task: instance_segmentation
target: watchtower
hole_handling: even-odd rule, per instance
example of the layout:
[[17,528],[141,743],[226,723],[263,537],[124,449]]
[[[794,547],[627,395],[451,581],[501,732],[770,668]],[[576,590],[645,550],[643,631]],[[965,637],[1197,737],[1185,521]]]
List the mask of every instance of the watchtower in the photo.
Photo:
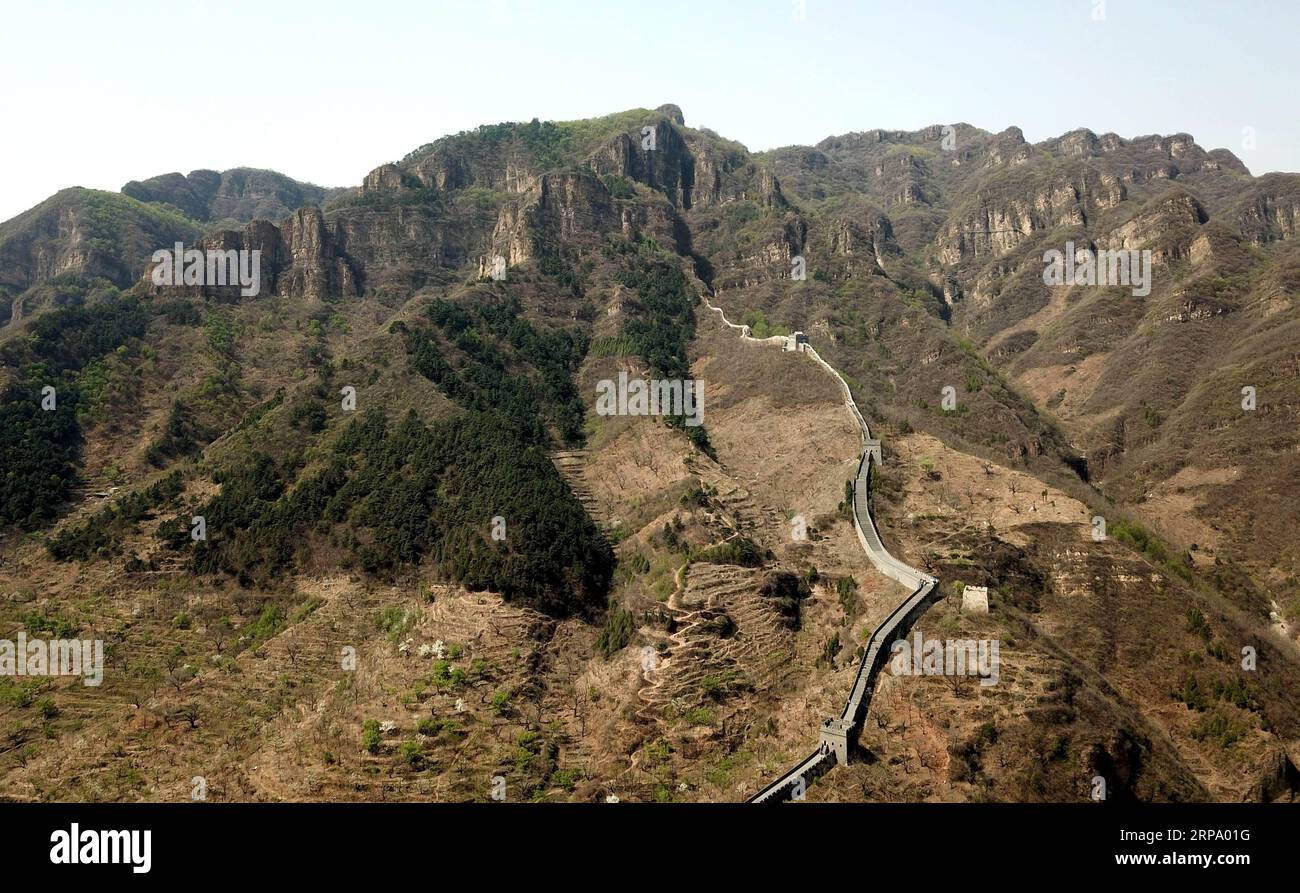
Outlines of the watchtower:
[[849,761],[849,752],[853,729],[852,721],[839,718],[829,718],[824,720],[821,728],[820,741],[822,748],[834,753],[838,765],[846,765]]
[[869,439],[865,441],[865,452],[870,453],[874,462],[877,466],[884,464],[883,463],[880,439]]
[[961,609],[963,613],[989,614],[988,592],[987,587],[967,585],[963,588]]

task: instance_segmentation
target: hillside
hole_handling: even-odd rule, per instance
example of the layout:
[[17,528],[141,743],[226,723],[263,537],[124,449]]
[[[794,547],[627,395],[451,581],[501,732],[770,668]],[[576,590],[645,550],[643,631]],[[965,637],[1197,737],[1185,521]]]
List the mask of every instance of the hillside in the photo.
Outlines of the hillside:
[[[844,502],[859,456],[856,430],[834,380],[803,353],[740,339],[700,297],[762,338],[801,330],[843,377],[887,450],[871,499],[889,549],[946,587],[917,628],[936,636],[1001,641],[1001,682],[883,675],[862,744],[872,755],[817,783],[810,800],[1085,800],[1098,773],[1122,800],[1290,800],[1298,789],[1300,558],[1293,542],[1297,394],[1297,176],[1253,177],[1230,152],[1203,150],[1187,135],[1127,139],[1081,131],[1032,145],[1016,130],[865,131],[756,155],[663,105],[586,121],[502,123],[439,139],[370,172],[356,190],[323,190],[263,170],[161,175],[111,193],[67,189],[0,229],[0,418],[0,619],[9,629],[102,637],[108,652],[102,689],[65,679],[2,678],[0,796],[18,799],[185,799],[197,773],[220,799],[486,799],[491,776],[504,775],[515,799],[740,800],[807,752],[851,685],[862,642],[906,594],[866,564]],[[178,241],[205,249],[261,251],[262,291],[253,297],[226,286],[155,286],[146,275],[150,253]],[[1044,285],[1043,252],[1066,243],[1152,251],[1150,295],[1113,287]],[[703,421],[601,414],[595,395],[618,377],[704,381]],[[962,612],[962,585],[988,586],[990,614]],[[1257,388],[1258,408],[1240,408],[1245,385]],[[1245,646],[1258,654],[1258,672],[1240,667]],[[40,409],[44,387],[59,394],[55,411]]]

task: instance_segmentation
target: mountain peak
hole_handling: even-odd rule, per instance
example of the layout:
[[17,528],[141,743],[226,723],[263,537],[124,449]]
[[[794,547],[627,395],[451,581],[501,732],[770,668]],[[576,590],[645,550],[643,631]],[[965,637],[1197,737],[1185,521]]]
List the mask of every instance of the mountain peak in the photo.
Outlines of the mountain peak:
[[685,126],[684,116],[681,107],[672,103],[668,103],[658,107],[656,111],[664,114],[680,126]]

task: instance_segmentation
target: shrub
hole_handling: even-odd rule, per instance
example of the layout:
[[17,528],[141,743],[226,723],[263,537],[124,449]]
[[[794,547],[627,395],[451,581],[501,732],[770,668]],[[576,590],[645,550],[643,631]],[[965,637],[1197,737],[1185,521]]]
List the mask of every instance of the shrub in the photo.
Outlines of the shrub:
[[374,719],[368,719],[363,723],[362,738],[362,746],[368,752],[373,754],[379,751],[382,735],[380,728],[380,723]]
[[501,689],[494,692],[490,700],[490,705],[495,713],[502,716],[506,711],[509,703],[511,694],[508,690]]
[[733,540],[700,551],[692,556],[693,560],[708,563],[737,565],[747,567],[758,567],[763,564],[764,554],[757,544],[745,537],[739,537]]
[[424,763],[424,753],[423,744],[418,741],[412,740],[403,742],[400,748],[400,752],[403,760],[413,767],[418,768]]
[[857,587],[856,581],[850,576],[845,576],[838,579],[836,583],[836,591],[841,605],[846,614],[850,617],[854,616],[858,610]]

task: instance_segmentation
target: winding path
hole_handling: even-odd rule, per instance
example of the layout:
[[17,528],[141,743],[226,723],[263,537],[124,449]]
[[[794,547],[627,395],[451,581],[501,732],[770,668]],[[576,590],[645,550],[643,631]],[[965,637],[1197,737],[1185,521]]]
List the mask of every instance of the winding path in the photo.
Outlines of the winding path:
[[[856,420],[862,444],[862,453],[853,489],[853,523],[860,542],[869,559],[879,572],[905,586],[911,592],[870,635],[856,674],[854,684],[841,715],[823,720],[818,748],[752,797],[748,802],[775,802],[802,796],[807,785],[838,763],[848,763],[866,716],[876,679],[888,656],[890,643],[906,634],[913,622],[936,598],[939,580],[908,565],[891,555],[884,546],[871,516],[869,499],[871,468],[881,462],[880,441],[871,438],[869,429],[844,378],[805,341],[798,352],[806,354],[833,376],[841,387],[844,403]],[[702,298],[708,308],[718,313],[725,325],[740,332],[743,341],[784,347],[788,339],[782,335],[761,339],[751,337],[749,326],[730,323],[721,308]]]

